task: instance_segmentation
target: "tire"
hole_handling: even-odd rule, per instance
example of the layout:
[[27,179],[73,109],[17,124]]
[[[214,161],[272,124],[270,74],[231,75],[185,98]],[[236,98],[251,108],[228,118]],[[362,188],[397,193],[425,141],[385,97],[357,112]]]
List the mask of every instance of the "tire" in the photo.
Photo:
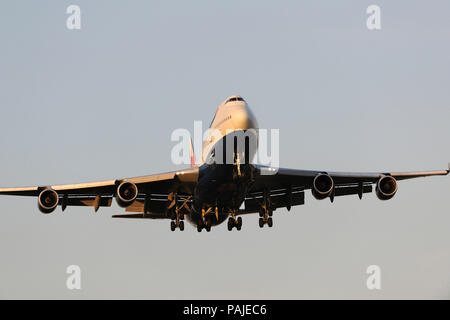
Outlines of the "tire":
[[229,232],[230,231],[233,229],[233,223],[234,225],[233,221],[234,222],[232,218],[229,218],[227,226]]
[[197,225],[197,231],[200,232],[202,231],[202,226],[201,225]]
[[242,226],[242,218],[240,217],[239,216],[237,220],[237,224],[236,226],[238,231],[240,231]]
[[271,217],[273,215],[273,211],[271,208],[268,213],[269,216]]
[[176,226],[174,221],[171,221],[170,227],[171,231],[175,231]]
[[259,218],[259,227],[262,228],[263,228],[264,224],[264,219],[263,218]]
[[210,232],[211,230],[211,222],[212,221],[209,220],[205,221],[205,228],[207,232]]
[[273,219],[272,218],[268,218],[268,222],[267,220],[268,224],[268,226],[271,228],[273,225]]
[[180,221],[179,223],[179,227],[180,231],[184,231],[184,221]]

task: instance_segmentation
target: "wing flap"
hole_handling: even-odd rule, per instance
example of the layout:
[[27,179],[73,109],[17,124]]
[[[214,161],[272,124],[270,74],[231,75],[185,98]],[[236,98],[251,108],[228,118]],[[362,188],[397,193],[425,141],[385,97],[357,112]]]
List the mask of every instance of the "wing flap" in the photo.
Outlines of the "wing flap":
[[336,186],[334,196],[343,196],[356,194],[371,193],[373,188],[372,189],[372,185],[368,184],[370,185],[363,185],[362,188],[359,186]]
[[[304,205],[304,193],[303,188],[299,188],[289,189],[288,188],[284,189],[270,190],[270,199],[273,211],[278,208],[300,205]],[[254,213],[259,212],[259,210],[264,201],[263,192],[255,192],[245,199],[244,203],[245,205],[245,213]]]
[[59,204],[64,207],[67,206],[90,206],[98,208],[99,207],[110,207],[112,203],[112,196],[77,196],[71,197],[73,196],[69,196],[64,198],[64,197],[60,199],[60,203]]
[[[160,200],[152,199],[148,202],[147,212],[156,213],[164,213],[166,212],[167,204],[167,196],[164,200]],[[145,200],[136,200],[134,203],[125,209],[126,212],[137,212],[142,213],[144,212],[145,204]]]

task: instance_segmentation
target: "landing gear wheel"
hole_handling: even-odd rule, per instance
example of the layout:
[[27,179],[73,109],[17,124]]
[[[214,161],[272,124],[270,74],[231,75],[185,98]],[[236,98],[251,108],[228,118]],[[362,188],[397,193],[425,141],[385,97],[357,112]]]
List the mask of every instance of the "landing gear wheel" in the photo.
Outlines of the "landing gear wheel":
[[179,227],[180,231],[184,231],[184,221],[180,221],[179,223]]
[[270,217],[269,216],[267,223],[269,227],[272,227],[273,225],[273,219]]
[[242,226],[242,218],[240,217],[238,217],[236,223],[236,227],[238,231],[240,231]]
[[201,225],[197,225],[197,231],[200,232],[202,231],[202,226]]
[[209,220],[208,219],[205,223],[205,228],[207,232],[210,232],[211,230],[211,221]]
[[265,223],[263,218],[259,218],[259,227],[262,228],[263,228],[263,227]]
[[268,215],[271,217],[273,214],[273,210],[271,209],[268,210]]
[[175,231],[176,225],[174,221],[171,221],[170,227],[171,231]]
[[227,225],[228,231],[231,231],[232,230],[234,225],[234,221],[233,218],[230,217],[228,220],[228,224]]
[[265,212],[264,213],[264,209],[262,208],[260,208],[259,211],[259,217],[263,217]]

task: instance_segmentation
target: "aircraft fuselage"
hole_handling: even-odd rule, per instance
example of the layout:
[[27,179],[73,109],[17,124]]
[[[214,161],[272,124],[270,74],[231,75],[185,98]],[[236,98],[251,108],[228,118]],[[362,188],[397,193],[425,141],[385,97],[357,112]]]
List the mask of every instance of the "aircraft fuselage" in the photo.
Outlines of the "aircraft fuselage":
[[[252,172],[248,162],[253,158],[256,151],[258,138],[257,134],[258,124],[247,103],[240,96],[231,96],[219,106],[210,127],[213,131],[205,140],[203,145],[202,162],[199,168],[199,176],[191,213],[187,219],[197,225],[207,222],[213,226],[222,223],[242,205],[249,186],[252,180]],[[246,135],[255,138],[251,141],[244,139]],[[243,143],[239,149],[236,144],[238,140]],[[236,101],[229,101],[235,97]],[[250,148],[248,143],[253,144]]]

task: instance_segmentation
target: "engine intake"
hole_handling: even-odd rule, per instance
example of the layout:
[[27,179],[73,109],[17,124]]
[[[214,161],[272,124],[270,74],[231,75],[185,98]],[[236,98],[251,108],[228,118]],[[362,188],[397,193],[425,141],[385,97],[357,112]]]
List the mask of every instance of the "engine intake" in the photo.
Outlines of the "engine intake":
[[131,205],[136,199],[138,194],[138,189],[136,185],[134,183],[125,181],[120,184],[117,189],[116,195],[116,199],[119,206],[123,207],[127,207]]
[[397,191],[397,183],[396,179],[391,176],[382,176],[378,181],[376,187],[376,193],[377,197],[381,200],[388,200],[392,198],[395,194]]
[[334,182],[332,178],[327,174],[319,174],[314,178],[312,186],[312,193],[315,198],[319,200],[325,199],[327,197],[331,195],[334,189]]
[[39,194],[38,199],[38,207],[41,212],[45,214],[48,214],[54,211],[58,205],[59,199],[58,195],[56,191],[52,189],[45,189]]

